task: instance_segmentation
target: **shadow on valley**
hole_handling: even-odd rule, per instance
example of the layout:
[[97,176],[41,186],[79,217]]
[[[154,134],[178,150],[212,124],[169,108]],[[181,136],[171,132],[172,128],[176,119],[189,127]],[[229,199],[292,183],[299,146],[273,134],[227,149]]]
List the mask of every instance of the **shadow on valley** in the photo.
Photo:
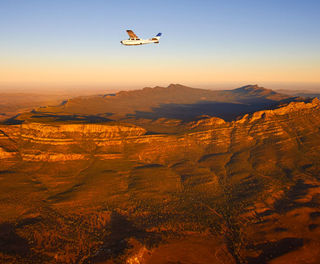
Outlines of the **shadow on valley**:
[[299,179],[285,194],[282,198],[275,201],[274,206],[275,210],[280,213],[285,213],[294,209],[304,207],[308,207],[312,208],[317,207],[317,203],[313,203],[312,201],[308,202],[297,202],[296,200],[303,198],[308,192],[309,189],[319,187],[319,185],[306,184],[302,179]]
[[[60,114],[42,113],[38,113],[32,110],[31,114],[26,117],[24,116],[17,115],[11,118],[10,118],[3,122],[4,125],[18,125],[23,123],[26,119],[31,120],[35,122],[68,122],[89,123],[97,123],[113,121],[110,119],[102,116],[96,115],[87,115],[69,114],[71,115],[65,114]],[[106,113],[107,114],[103,114],[107,116],[108,116],[112,114]]]
[[104,117],[93,115],[87,115],[89,116],[83,115],[75,115],[77,114],[71,115],[63,115],[45,114],[35,114],[37,115],[32,115],[31,118],[40,119],[50,119],[47,121],[75,121],[89,123],[94,123],[105,122],[112,121],[109,119]]
[[135,225],[124,216],[114,211],[111,216],[110,226],[107,227],[107,235],[105,240],[102,246],[93,258],[88,259],[86,263],[98,263],[112,259],[118,260],[122,263],[119,257],[128,249],[133,248],[128,239],[135,239],[141,243],[150,247],[151,247],[159,243],[161,239],[161,236],[157,234],[148,232],[135,226]]
[[226,103],[210,101],[206,101],[200,102],[193,104],[161,104],[160,107],[156,107],[152,108],[152,112],[148,112],[136,111],[136,114],[129,114],[126,116],[131,117],[142,118],[155,120],[161,118],[175,119],[179,119],[185,121],[191,121],[202,115],[208,115],[221,118],[227,121],[231,121],[235,119],[239,116],[268,108],[276,107],[276,102],[271,100],[264,100],[263,102],[255,104]]
[[279,257],[292,251],[294,251],[303,246],[303,239],[301,238],[293,238],[287,237],[289,238],[284,238],[278,241],[265,243],[254,246],[255,251],[256,250],[261,250],[262,252],[258,257],[252,258],[247,259],[246,263],[253,264],[263,264],[275,258]]
[[83,184],[81,183],[79,184],[77,184],[68,189],[64,191],[48,197],[47,200],[54,203],[64,201],[73,196],[74,192],[78,190]]
[[1,224],[0,225],[0,252],[3,253],[10,255],[17,256],[25,257],[26,256],[30,253],[30,248],[27,240],[21,237],[17,234],[15,229],[16,229],[14,225],[10,223],[3,223]]
[[0,175],[3,174],[12,174],[16,172],[9,170],[2,170],[1,172],[0,170]]
[[153,168],[159,168],[164,167],[163,165],[159,164],[147,164],[145,165],[137,166],[133,169],[138,169]]

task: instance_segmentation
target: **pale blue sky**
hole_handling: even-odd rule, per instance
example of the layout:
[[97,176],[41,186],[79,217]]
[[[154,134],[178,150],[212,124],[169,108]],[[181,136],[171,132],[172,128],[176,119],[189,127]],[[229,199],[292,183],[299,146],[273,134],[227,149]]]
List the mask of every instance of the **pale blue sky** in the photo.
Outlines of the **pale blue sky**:
[[[1,0],[0,8],[0,82],[9,83],[98,84],[148,85],[181,82],[192,85],[201,85],[219,82],[301,82],[320,83],[320,2],[315,0],[297,1],[278,0],[260,1],[242,0],[217,1],[201,0],[150,1],[140,0],[133,1],[115,0]],[[163,35],[160,44],[134,47],[125,47],[120,45],[120,40],[127,38],[126,29],[133,29],[140,38],[149,38],[161,31]]]

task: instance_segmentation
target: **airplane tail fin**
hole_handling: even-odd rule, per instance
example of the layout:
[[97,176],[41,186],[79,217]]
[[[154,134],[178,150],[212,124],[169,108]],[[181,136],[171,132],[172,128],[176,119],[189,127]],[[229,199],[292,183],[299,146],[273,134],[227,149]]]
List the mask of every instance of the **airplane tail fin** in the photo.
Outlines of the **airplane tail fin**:
[[162,34],[163,33],[158,33],[158,34],[150,40],[155,41],[157,41],[153,43],[159,43],[160,38]]
[[160,38],[162,34],[163,33],[158,33],[155,38],[156,40],[157,38],[157,42],[154,43],[159,43]]

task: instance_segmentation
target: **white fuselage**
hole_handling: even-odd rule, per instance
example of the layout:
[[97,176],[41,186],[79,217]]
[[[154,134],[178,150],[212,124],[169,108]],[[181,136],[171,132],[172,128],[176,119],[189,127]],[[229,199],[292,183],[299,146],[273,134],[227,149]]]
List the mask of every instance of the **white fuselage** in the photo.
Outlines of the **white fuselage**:
[[154,43],[159,43],[159,39],[161,38],[158,37],[153,37],[155,38],[147,39],[129,39],[121,41],[120,42],[121,44],[129,46],[132,45],[140,45]]

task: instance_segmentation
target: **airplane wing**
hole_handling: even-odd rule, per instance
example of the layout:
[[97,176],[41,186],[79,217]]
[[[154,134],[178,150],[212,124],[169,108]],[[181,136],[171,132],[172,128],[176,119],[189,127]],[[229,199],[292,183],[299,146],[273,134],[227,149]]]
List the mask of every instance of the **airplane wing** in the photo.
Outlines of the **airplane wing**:
[[138,39],[138,36],[131,30],[127,30],[128,36],[129,34],[130,39]]

